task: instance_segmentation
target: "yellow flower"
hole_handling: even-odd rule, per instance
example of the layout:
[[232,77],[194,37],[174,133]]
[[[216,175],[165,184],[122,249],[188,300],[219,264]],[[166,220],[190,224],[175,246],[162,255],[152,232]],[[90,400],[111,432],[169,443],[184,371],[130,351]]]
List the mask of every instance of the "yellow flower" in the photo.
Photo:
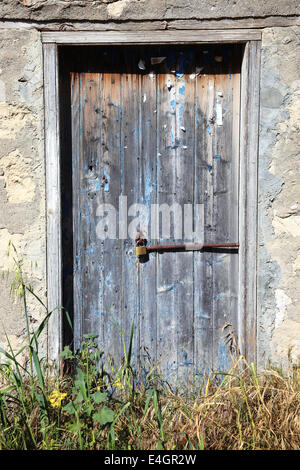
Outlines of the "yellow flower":
[[62,400],[68,395],[65,393],[61,393],[57,390],[54,390],[48,398],[52,407],[60,408],[61,406],[61,404]]
[[120,380],[120,379],[118,376],[114,381],[114,383],[113,384],[121,390],[124,389],[124,386]]

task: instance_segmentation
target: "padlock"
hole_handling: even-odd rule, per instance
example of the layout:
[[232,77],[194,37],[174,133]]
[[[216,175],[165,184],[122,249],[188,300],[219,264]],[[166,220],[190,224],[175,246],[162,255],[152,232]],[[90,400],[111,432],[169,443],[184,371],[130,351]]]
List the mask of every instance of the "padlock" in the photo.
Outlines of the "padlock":
[[139,256],[146,255],[147,253],[147,247],[145,246],[137,246],[136,249],[136,255]]

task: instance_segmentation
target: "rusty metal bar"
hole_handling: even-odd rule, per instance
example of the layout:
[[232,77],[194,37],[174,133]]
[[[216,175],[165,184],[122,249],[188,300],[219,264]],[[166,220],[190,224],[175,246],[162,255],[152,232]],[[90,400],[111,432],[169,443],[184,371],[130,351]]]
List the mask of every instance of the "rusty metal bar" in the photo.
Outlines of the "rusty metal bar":
[[167,245],[141,246],[136,246],[136,254],[139,256],[144,255],[150,252],[178,251],[199,251],[203,249],[212,248],[239,248],[239,243],[208,243],[204,244],[194,243],[189,244]]

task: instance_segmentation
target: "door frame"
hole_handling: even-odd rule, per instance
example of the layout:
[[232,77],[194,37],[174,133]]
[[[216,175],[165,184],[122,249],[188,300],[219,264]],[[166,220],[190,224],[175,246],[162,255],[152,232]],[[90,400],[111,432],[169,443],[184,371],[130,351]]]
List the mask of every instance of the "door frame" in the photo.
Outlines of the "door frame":
[[239,350],[248,360],[256,363],[257,347],[257,209],[259,118],[260,67],[261,47],[261,29],[235,29],[233,30],[223,30],[139,31],[116,31],[46,32],[42,33],[44,68],[45,148],[46,170],[47,266],[47,293],[48,311],[54,311],[50,318],[48,326],[48,359],[57,361],[63,346],[62,297],[62,244],[61,175],[61,150],[59,88],[59,69],[58,64],[59,46],[70,45],[103,45],[176,44],[241,43],[245,45],[241,68],[240,120],[239,138],[240,142],[239,179],[239,279],[238,328],[237,334]]

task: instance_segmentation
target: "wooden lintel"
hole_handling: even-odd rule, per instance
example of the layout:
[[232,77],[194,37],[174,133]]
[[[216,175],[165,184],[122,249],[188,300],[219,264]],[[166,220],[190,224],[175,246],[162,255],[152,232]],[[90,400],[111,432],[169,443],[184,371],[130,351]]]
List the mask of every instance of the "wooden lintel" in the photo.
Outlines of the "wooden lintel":
[[57,32],[55,31],[42,33],[42,41],[45,43],[52,43],[70,45],[78,45],[127,44],[184,44],[219,43],[246,42],[250,40],[261,40],[261,30],[251,29],[235,29],[233,30],[206,30],[156,31],[105,31],[101,32],[93,31],[67,31]]

